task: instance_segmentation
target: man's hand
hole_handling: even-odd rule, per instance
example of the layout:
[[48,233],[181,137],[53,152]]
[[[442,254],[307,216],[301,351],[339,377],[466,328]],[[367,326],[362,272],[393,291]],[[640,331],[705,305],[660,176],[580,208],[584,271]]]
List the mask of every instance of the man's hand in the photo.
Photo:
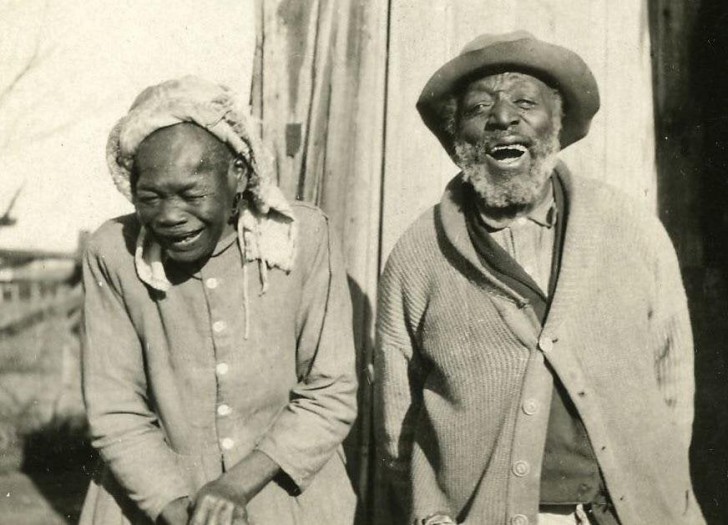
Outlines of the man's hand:
[[191,503],[188,497],[183,497],[172,501],[166,505],[156,520],[157,525],[187,525],[189,518],[189,508]]
[[250,525],[245,508],[247,501],[245,494],[237,487],[227,483],[224,477],[209,483],[202,487],[195,498],[194,511],[189,523],[191,525]]

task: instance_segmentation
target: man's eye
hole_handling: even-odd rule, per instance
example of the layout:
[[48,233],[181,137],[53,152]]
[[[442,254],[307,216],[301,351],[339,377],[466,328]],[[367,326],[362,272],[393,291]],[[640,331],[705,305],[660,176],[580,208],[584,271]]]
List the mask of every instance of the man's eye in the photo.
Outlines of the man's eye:
[[525,109],[530,109],[534,107],[536,105],[534,101],[527,99],[519,99],[515,102],[520,108]]
[[466,111],[466,115],[475,115],[480,114],[488,110],[493,105],[488,102],[479,102],[481,103],[474,104],[468,107]]

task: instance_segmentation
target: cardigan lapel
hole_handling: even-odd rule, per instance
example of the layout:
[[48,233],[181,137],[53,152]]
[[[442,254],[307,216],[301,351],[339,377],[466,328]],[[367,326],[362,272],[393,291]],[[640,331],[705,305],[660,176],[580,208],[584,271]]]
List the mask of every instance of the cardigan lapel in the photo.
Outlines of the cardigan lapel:
[[466,195],[465,184],[461,173],[449,182],[438,206],[439,223],[446,239],[467,266],[470,274],[475,273],[481,280],[485,280],[491,286],[495,288],[502,294],[510,298],[521,306],[529,303],[526,299],[504,283],[487,269],[481,262],[470,238],[467,228],[465,212],[465,201]]
[[579,295],[585,293],[591,280],[591,275],[597,253],[597,242],[599,235],[596,231],[599,222],[598,207],[583,195],[585,188],[583,182],[573,178],[565,164],[560,160],[556,168],[563,182],[569,212],[566,224],[561,259],[561,263],[551,305],[545,323],[543,334],[553,338],[561,325],[577,302]]
[[[555,168],[563,184],[568,209],[559,272],[551,303],[544,325],[543,334],[553,337],[575,303],[579,295],[587,288],[597,251],[596,244],[598,237],[595,233],[599,220],[597,209],[583,194],[585,190],[584,183],[573,177],[564,163],[560,160]],[[467,266],[470,274],[474,274],[493,288],[521,306],[528,304],[528,300],[500,280],[482,264],[468,234],[464,210],[465,186],[461,173],[450,181],[438,206],[439,223],[442,229],[442,234]]]

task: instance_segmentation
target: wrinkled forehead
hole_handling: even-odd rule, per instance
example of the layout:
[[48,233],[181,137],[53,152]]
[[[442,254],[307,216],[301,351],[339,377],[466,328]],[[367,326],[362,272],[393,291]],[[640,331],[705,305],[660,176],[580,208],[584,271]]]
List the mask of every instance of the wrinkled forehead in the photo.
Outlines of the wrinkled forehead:
[[473,78],[466,82],[462,89],[461,94],[464,95],[468,93],[482,91],[491,93],[503,91],[516,90],[521,90],[533,95],[531,96],[544,95],[555,91],[540,79],[526,73],[506,71],[492,74],[488,74]]
[[185,122],[158,129],[146,137],[140,144],[135,155],[135,166],[139,171],[149,168],[175,165],[195,166],[215,166],[230,159],[232,155],[229,147],[212,134],[203,128],[193,123]]

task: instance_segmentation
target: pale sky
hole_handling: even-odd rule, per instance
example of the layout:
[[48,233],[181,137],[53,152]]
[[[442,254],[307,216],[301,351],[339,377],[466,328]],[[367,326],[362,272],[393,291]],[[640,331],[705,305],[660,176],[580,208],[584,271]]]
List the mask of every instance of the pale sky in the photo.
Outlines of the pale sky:
[[105,219],[131,211],[131,205],[114,189],[105,164],[105,146],[108,133],[143,87],[186,74],[194,74],[231,86],[246,100],[249,96],[255,39],[253,0],[218,0],[211,4],[188,0],[106,0],[80,1],[0,0],[0,216],[18,187],[24,186],[12,214],[18,221],[14,227],[0,227],[0,248],[38,249],[74,251],[80,229],[95,230]]

